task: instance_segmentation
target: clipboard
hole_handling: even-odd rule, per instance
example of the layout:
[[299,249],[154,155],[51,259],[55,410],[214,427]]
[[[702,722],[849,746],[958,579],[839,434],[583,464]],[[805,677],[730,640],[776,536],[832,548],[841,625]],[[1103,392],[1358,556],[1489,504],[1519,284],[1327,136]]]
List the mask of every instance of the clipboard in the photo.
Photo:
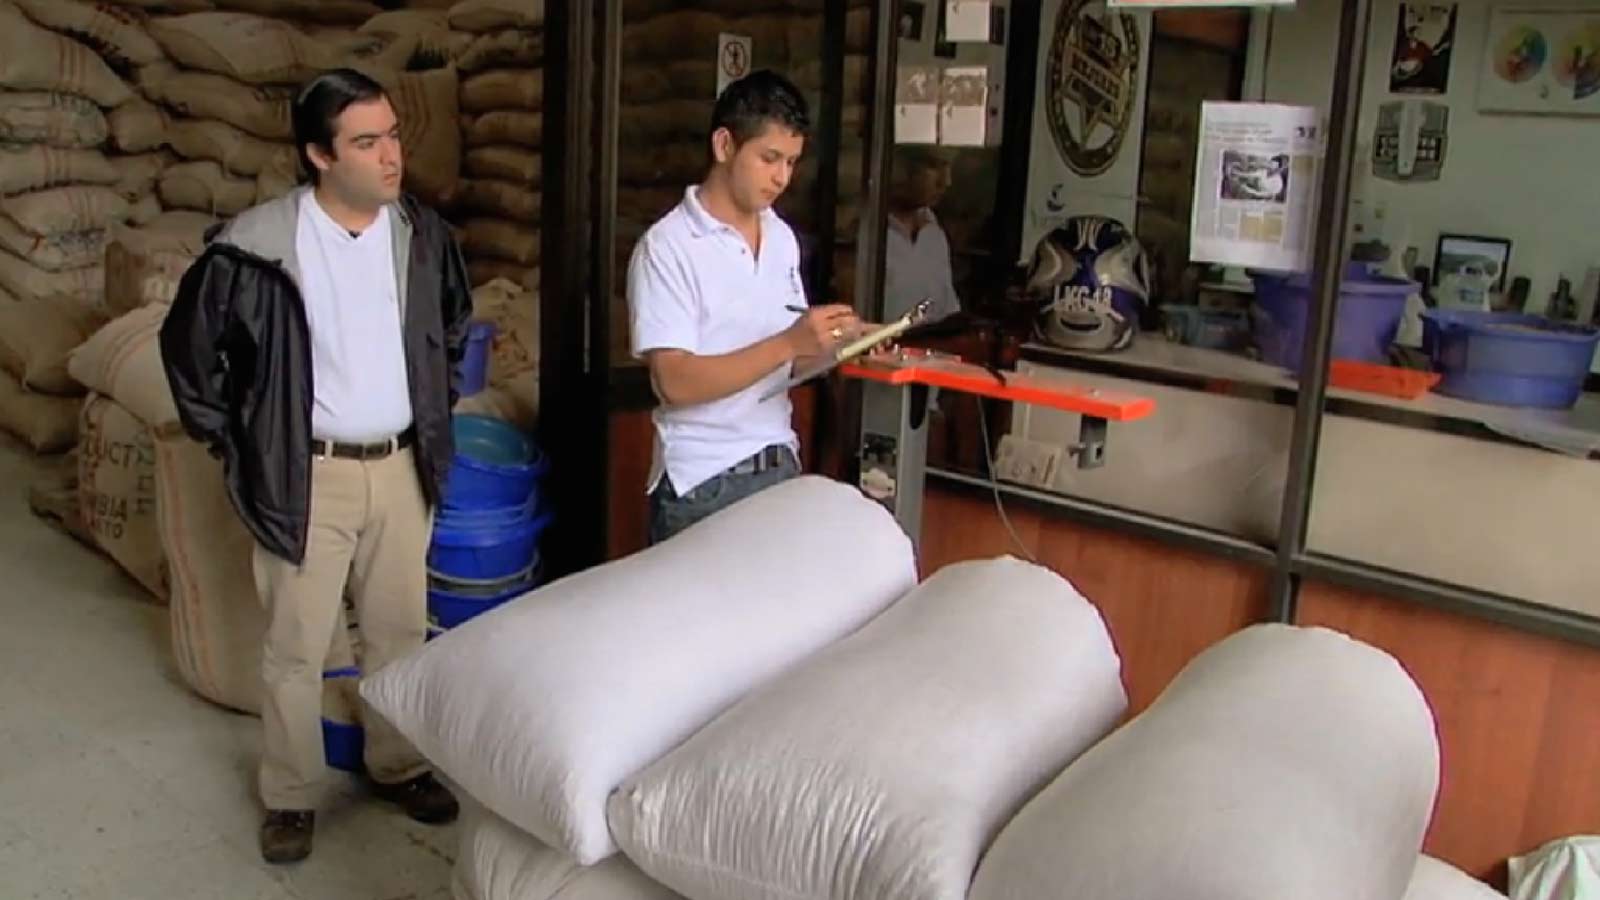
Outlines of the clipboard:
[[842,364],[866,353],[878,346],[899,337],[924,319],[931,308],[932,297],[922,300],[899,318],[838,348],[803,368],[796,368],[785,382],[762,396],[759,402],[765,402],[815,378],[827,374]]

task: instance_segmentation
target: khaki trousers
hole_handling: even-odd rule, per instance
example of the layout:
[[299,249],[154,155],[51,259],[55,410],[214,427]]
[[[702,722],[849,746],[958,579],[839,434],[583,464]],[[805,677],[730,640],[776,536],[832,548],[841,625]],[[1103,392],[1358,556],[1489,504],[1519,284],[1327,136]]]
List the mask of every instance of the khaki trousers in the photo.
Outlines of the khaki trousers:
[[[299,567],[257,546],[252,560],[256,585],[269,619],[262,664],[264,741],[258,784],[265,807],[274,810],[315,810],[326,768],[321,723],[323,671],[347,586],[354,604],[361,636],[363,672],[372,673],[422,647],[426,633],[426,557],[431,535],[431,515],[421,490],[410,449],[371,462],[321,457],[313,459],[309,531],[305,560]],[[427,772],[426,762],[389,723],[363,703],[360,716],[365,730],[365,763],[369,775],[377,782],[397,784]]]

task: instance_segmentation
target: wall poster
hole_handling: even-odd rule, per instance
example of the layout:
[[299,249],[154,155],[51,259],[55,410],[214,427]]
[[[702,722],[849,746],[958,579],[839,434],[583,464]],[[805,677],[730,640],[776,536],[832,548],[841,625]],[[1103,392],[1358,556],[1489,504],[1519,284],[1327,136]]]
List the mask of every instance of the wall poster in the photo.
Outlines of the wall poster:
[[1390,68],[1390,92],[1441,95],[1447,93],[1457,26],[1457,4],[1404,2],[1400,4]]
[[1590,4],[1543,7],[1495,7],[1491,12],[1484,57],[1480,65],[1478,102],[1479,110],[1489,112],[1600,116],[1600,7]]
[[1438,181],[1441,177],[1448,145],[1450,107],[1442,103],[1420,100],[1401,100],[1382,104],[1379,109],[1379,117],[1373,144],[1373,174],[1380,179],[1397,182],[1421,182]]
[[1022,253],[1026,259],[1041,236],[1074,215],[1105,215],[1133,229],[1135,221],[1152,14],[1112,9],[1105,0],[1047,0],[1042,5],[1039,85],[1033,121],[1029,184]]

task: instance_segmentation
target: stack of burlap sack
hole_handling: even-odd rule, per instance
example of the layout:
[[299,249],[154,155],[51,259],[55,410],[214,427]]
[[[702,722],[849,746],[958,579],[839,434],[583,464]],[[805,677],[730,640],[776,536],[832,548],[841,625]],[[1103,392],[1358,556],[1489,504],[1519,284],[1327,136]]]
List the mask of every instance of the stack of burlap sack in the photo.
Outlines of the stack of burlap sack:
[[1280,626],[1249,628],[1198,656],[1147,711],[1128,722],[1118,655],[1099,612],[1055,572],[1007,558],[951,565],[918,586],[911,546],[887,512],[848,486],[808,476],[756,495],[653,549],[544,587],[457,628],[363,683],[362,694],[468,795],[454,889],[462,900],[988,900],[1187,898],[1191,900],[1479,900],[1499,895],[1419,852],[1439,783],[1439,751],[1432,714],[1420,690],[1391,656],[1331,631]]
[[[158,188],[163,206],[231,217],[256,203],[279,196],[298,181],[298,160],[293,147],[290,109],[296,88],[323,70],[352,65],[382,82],[396,103],[408,156],[407,187],[425,200],[441,204],[453,194],[459,177],[460,137],[453,124],[457,116],[457,76],[423,22],[381,23],[377,30],[348,29],[324,23],[350,22],[356,13],[378,12],[365,2],[279,4],[226,0],[232,6],[275,10],[278,17],[268,18],[247,12],[205,12],[151,19],[148,30],[169,59],[140,68],[135,76],[143,99],[133,104],[142,122],[166,122],[156,144],[170,146],[182,162],[162,172]],[[296,10],[317,24],[292,24],[287,17]],[[120,146],[124,138],[113,121],[114,138]]]
[[[73,451],[31,491],[33,509],[110,555],[160,602],[169,602],[174,654],[180,674],[201,695],[230,708],[259,710],[259,657],[263,622],[250,568],[252,541],[227,501],[220,463],[183,434],[162,365],[158,335],[182,274],[200,253],[209,227],[257,202],[279,196],[300,179],[288,112],[295,85],[326,67],[352,64],[386,84],[401,115],[410,190],[440,207],[452,203],[461,167],[459,84],[453,63],[477,38],[451,29],[446,10],[384,11],[363,0],[175,0],[0,0],[0,425],[41,451]],[[537,401],[537,304],[520,290],[494,284],[480,302],[500,332],[483,409],[532,427]],[[357,661],[350,641],[340,638],[328,665],[337,669]]]
[[447,12],[450,28],[473,36],[456,63],[462,75],[460,98],[464,141],[464,176],[450,216],[457,225],[475,286],[501,277],[531,290],[538,290],[541,248],[544,81],[544,0],[462,0]]
[[458,401],[456,412],[489,415],[510,422],[526,432],[534,431],[538,423],[540,338],[539,327],[539,299],[537,291],[525,288],[505,278],[495,278],[473,291],[474,318],[492,324],[494,329],[484,390]]
[[[142,229],[120,229],[113,237],[106,256],[113,262],[107,288],[120,308],[129,308],[69,355],[71,376],[93,391],[82,412],[84,437],[79,453],[78,492],[96,543],[170,607],[171,644],[179,676],[201,696],[230,708],[256,713],[260,706],[260,651],[265,619],[256,597],[251,562],[253,542],[227,498],[221,463],[183,432],[162,362],[159,333],[182,274],[202,250],[212,219],[200,213],[173,211]],[[332,669],[354,664],[353,652],[342,628],[329,664]]]
[[0,0],[0,426],[43,454],[69,450],[76,442],[79,404],[84,390],[67,375],[66,354],[106,320],[104,251],[111,228],[133,216],[142,171],[138,165],[107,157],[108,114],[129,103],[133,94],[116,72],[159,56],[159,51],[133,16],[68,0]]

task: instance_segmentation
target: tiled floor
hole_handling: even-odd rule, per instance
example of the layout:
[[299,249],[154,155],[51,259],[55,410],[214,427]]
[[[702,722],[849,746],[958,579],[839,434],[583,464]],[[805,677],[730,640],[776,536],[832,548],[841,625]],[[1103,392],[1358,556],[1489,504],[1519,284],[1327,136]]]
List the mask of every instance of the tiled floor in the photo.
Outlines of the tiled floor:
[[27,509],[26,492],[38,464],[7,443],[0,447],[0,865],[0,900],[290,900],[440,900],[448,897],[455,829],[422,827],[364,795],[352,779],[336,774],[319,815],[316,851],[304,864],[285,868],[264,865],[255,849],[259,810],[251,788],[260,727],[256,719],[226,712],[195,697],[182,685],[169,662],[166,615],[113,565],[35,518]]

